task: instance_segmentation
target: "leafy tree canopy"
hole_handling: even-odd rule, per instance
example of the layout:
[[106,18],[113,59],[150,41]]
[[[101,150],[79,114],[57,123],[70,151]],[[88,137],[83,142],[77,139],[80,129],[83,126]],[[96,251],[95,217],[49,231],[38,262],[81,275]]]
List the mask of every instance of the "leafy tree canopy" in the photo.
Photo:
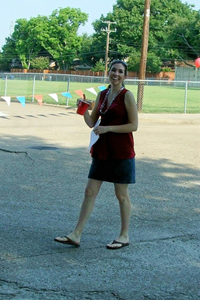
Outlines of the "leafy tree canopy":
[[[194,59],[194,57],[200,50],[200,28],[199,24],[200,12],[193,10],[192,6],[183,3],[179,0],[155,0],[151,2],[149,33],[149,53],[148,58],[152,57],[152,53],[159,58],[158,63],[159,69],[162,60],[181,58]],[[109,57],[111,60],[116,57],[126,59],[131,58],[131,60],[137,61],[140,55],[143,31],[144,7],[144,0],[117,0],[117,4],[113,6],[113,13],[108,13],[105,17],[101,15],[100,20],[96,20],[93,25],[96,32],[94,35],[93,51],[95,54],[94,60],[105,58],[105,51],[106,35],[102,34],[102,30],[108,26],[104,23],[105,20],[113,22],[116,22],[116,32],[110,33],[111,41],[109,47]],[[196,54],[192,53],[192,48],[196,49]]]
[[35,59],[31,59],[31,62],[30,63],[32,68],[42,70],[47,69],[49,66],[49,58],[47,57],[36,57]]
[[[105,65],[105,54],[108,26],[107,21],[116,22],[116,24],[111,24],[109,35],[109,59],[119,58],[127,60],[129,70],[133,70],[138,71],[141,51],[143,31],[144,11],[144,0],[117,0],[112,12],[110,12],[105,16],[101,15],[99,20],[96,20],[93,24],[95,32],[92,36],[85,34],[78,36],[78,29],[80,25],[84,25],[88,18],[87,14],[82,12],[78,9],[68,7],[53,11],[50,16],[39,16],[30,20],[22,19],[17,20],[13,34],[8,38],[3,48],[2,57],[6,63],[12,65],[14,60],[20,59],[23,68],[29,68],[32,61],[38,57],[46,57],[51,61],[55,61],[57,66],[62,69],[66,69],[70,67],[73,59],[77,58],[84,64],[95,66],[95,69],[102,67],[102,61]],[[178,59],[186,60],[195,59],[200,55],[200,11],[193,10],[193,6],[187,4],[183,4],[180,0],[152,0],[151,3],[149,31],[149,41],[147,63],[147,70],[152,72],[160,70],[163,61]]]
[[7,42],[3,49],[6,54],[8,47],[10,51],[12,46],[13,55],[18,55],[22,64],[23,68],[29,68],[31,60],[43,53],[50,58],[56,61],[60,68],[65,69],[75,56],[77,52],[81,47],[81,38],[76,34],[80,25],[84,25],[88,18],[87,14],[82,12],[78,9],[68,7],[58,10],[54,10],[49,17],[43,16],[39,16],[35,18],[31,18],[30,20],[22,19],[17,20],[15,25],[13,34],[7,40]]

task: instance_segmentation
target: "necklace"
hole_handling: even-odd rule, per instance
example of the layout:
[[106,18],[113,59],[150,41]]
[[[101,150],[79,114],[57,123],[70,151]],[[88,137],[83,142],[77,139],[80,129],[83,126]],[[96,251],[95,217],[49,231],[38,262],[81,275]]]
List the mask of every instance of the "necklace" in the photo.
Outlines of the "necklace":
[[105,108],[106,103],[107,103],[109,94],[110,94],[111,88],[109,88],[100,107],[100,110],[99,110],[102,115],[106,114],[107,110],[108,111],[112,104],[119,94],[124,88],[123,86],[122,86],[115,96],[114,96],[109,105],[107,104],[107,106],[106,110],[104,110]]

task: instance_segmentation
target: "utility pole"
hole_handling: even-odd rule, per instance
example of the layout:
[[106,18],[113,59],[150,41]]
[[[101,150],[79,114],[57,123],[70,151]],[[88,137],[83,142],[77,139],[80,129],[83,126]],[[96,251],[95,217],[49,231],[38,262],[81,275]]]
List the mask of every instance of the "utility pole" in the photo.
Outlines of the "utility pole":
[[106,31],[107,35],[106,46],[105,61],[105,66],[104,77],[108,76],[107,75],[107,71],[108,59],[109,47],[109,43],[110,33],[112,32],[116,32],[116,28],[115,30],[110,30],[110,25],[112,24],[116,24],[116,22],[104,21],[103,23],[109,24],[108,25],[107,29],[102,29],[102,31]]
[[[147,59],[148,45],[149,33],[149,29],[150,9],[150,4],[151,0],[145,0],[144,18],[143,25],[143,32],[142,47],[140,63],[139,78],[139,80],[145,80],[146,66]],[[142,111],[143,102],[144,86],[145,82],[143,82],[139,81],[138,85],[137,102],[137,107],[139,111]]]

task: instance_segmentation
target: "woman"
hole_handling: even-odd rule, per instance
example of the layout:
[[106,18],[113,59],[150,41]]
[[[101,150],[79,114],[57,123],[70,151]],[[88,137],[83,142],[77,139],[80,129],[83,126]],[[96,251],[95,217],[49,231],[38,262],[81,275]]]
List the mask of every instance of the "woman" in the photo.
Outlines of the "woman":
[[[56,242],[72,245],[78,247],[80,243],[82,232],[87,221],[93,209],[94,203],[103,181],[113,182],[116,196],[119,202],[121,221],[121,230],[119,235],[114,241],[107,245],[107,249],[115,250],[129,245],[129,238],[128,233],[131,211],[131,204],[128,189],[128,184],[135,182],[135,159],[134,144],[132,132],[137,130],[138,124],[138,117],[136,105],[133,94],[124,87],[123,82],[127,74],[127,66],[122,60],[116,60],[111,63],[109,71],[109,76],[110,84],[108,88],[98,94],[95,105],[90,115],[88,109],[84,115],[84,119],[87,125],[94,130],[95,134],[99,136],[97,142],[92,146],[91,150],[92,162],[88,177],[88,182],[85,191],[85,195],[77,224],[73,232],[66,236],[54,238]],[[100,116],[101,120],[99,126],[94,127]]]

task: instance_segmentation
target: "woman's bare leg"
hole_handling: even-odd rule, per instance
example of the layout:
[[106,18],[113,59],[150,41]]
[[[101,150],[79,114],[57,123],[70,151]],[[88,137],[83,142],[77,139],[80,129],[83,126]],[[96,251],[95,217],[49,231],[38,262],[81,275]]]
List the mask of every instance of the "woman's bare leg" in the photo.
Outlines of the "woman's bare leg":
[[[120,211],[121,221],[121,230],[119,235],[116,241],[123,243],[128,243],[129,241],[129,237],[128,233],[130,220],[131,212],[131,204],[128,189],[128,184],[115,184],[115,193],[117,198],[119,202]],[[114,244],[113,247],[117,248],[118,246]],[[109,246],[111,245],[110,243]]]
[[102,181],[91,179],[89,179],[85,190],[85,195],[84,199],[82,203],[81,210],[80,212],[78,221],[76,226],[74,230],[71,234],[67,235],[70,239],[78,243],[80,243],[82,232],[89,217],[93,209],[96,197],[97,197],[99,190],[102,184]]

